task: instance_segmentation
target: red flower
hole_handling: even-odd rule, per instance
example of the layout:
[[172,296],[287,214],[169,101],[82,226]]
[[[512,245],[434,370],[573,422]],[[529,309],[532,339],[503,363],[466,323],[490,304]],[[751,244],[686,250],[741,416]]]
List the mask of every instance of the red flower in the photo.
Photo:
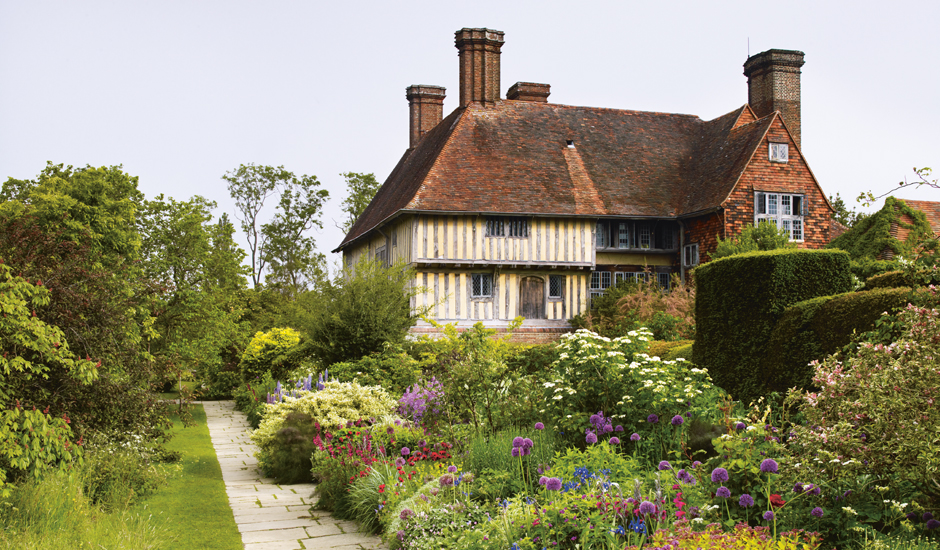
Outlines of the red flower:
[[784,506],[785,502],[779,494],[770,494],[770,503],[774,508],[778,508]]

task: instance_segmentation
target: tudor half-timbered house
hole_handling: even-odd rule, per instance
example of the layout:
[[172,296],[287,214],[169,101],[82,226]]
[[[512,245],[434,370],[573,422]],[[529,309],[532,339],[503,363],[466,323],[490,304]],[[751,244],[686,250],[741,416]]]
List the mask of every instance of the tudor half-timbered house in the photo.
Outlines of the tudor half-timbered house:
[[[592,297],[620,280],[654,276],[665,287],[674,273],[683,276],[715,249],[717,239],[737,234],[747,225],[766,219],[786,229],[801,246],[815,248],[829,241],[831,206],[802,156],[799,145],[801,52],[772,50],[750,57],[745,65],[750,103],[709,122],[687,115],[549,104],[549,85],[519,82],[510,87],[505,100],[500,97],[499,57],[504,33],[486,29],[462,29],[455,34],[460,57],[460,107],[443,117],[444,88],[417,84],[406,89],[410,108],[410,147],[337,249],[348,266],[365,256],[389,263],[404,262],[417,270],[415,285],[422,288],[413,305],[430,307],[433,319],[466,327],[478,321],[500,329],[519,315],[527,319],[515,336],[532,341],[554,337],[569,328],[568,319],[585,311]],[[420,323],[415,332],[434,330]]]

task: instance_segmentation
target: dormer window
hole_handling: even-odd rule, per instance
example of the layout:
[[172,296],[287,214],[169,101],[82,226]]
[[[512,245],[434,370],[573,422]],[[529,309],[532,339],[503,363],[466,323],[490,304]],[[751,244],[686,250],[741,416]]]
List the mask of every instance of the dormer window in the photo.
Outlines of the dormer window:
[[769,159],[771,162],[788,163],[788,143],[772,143],[769,144]]
[[493,217],[486,220],[486,237],[504,237],[527,238],[529,233],[529,223],[528,218],[518,217]]

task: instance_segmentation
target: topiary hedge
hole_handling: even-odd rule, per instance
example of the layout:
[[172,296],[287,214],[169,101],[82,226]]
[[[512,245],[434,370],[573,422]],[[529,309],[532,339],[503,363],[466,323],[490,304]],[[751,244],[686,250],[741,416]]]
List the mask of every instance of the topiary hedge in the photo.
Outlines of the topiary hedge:
[[699,367],[706,368],[716,384],[730,393],[736,399],[747,402],[768,392],[766,380],[759,370],[769,338],[787,306],[812,298],[846,292],[852,289],[848,255],[845,251],[822,250],[791,250],[787,249],[734,255],[704,264],[695,270],[697,289],[696,313],[697,331],[692,360]]
[[683,359],[687,361],[692,361],[693,343],[689,341],[683,341],[681,346],[676,346],[668,350],[662,357],[664,361],[675,361],[679,359]]
[[883,273],[868,278],[865,282],[865,290],[884,288],[898,288],[911,286],[911,279],[902,271],[897,270]]
[[820,360],[841,349],[852,341],[855,334],[869,331],[884,312],[890,312],[907,304],[911,294],[911,288],[886,288],[863,292],[853,292],[830,296],[819,297],[796,303],[785,310],[771,335],[760,370],[766,378],[769,389],[782,392],[791,387],[808,388],[813,386],[814,369],[808,365],[812,360]]

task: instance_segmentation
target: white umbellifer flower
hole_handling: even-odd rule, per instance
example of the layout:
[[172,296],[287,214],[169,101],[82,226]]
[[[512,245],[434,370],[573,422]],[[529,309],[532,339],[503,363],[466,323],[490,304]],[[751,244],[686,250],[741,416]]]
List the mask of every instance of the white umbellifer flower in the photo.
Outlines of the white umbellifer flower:
[[858,515],[856,511],[853,508],[849,507],[842,507],[843,511],[849,514],[857,516]]
[[550,388],[555,386],[555,383],[551,382],[547,382],[542,385],[546,388]]
[[700,523],[704,522],[704,519],[700,517],[699,517],[692,519],[692,522],[696,523]]
[[557,395],[552,398],[554,400],[558,400],[563,399],[563,395]]

